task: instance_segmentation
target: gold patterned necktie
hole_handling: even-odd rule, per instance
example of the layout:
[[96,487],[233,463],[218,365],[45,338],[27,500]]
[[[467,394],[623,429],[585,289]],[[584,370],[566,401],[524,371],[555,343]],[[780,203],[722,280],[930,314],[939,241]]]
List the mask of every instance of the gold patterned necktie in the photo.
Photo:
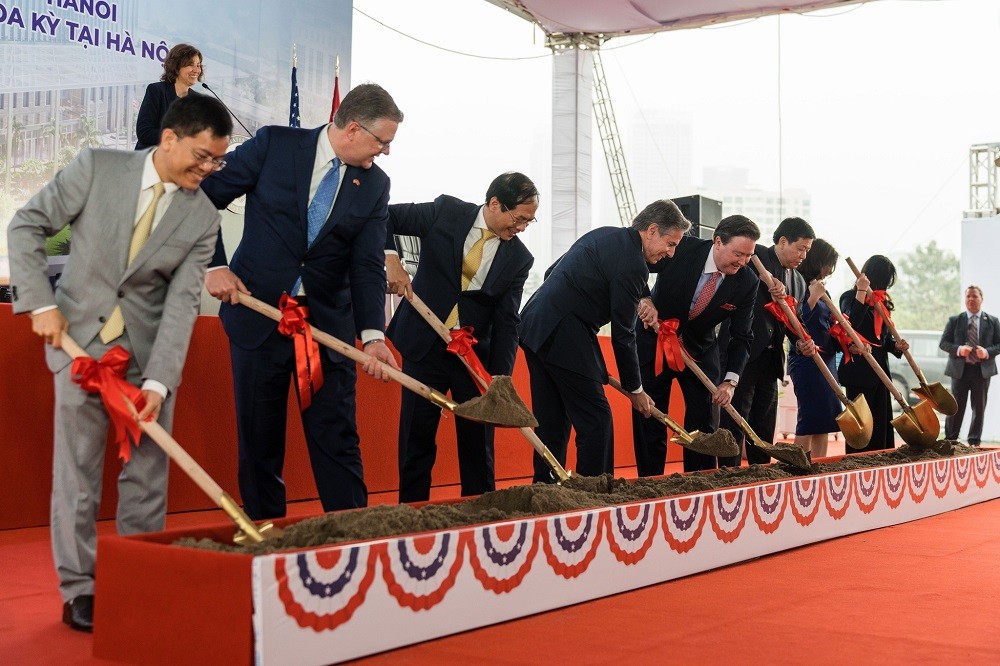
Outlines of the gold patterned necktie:
[[[150,236],[152,224],[154,220],[158,203],[165,190],[163,182],[157,182],[153,187],[153,196],[152,200],[137,222],[131,238],[127,266],[131,264],[134,259]],[[120,306],[117,304],[100,331],[100,337],[103,343],[107,344],[121,336],[125,328],[125,323]]]
[[[486,242],[497,235],[488,229],[481,229],[481,237],[473,245],[463,259],[461,285],[463,291],[467,290],[470,284],[481,266],[485,245]],[[445,322],[447,328],[454,328],[458,321],[458,305],[456,303]]]

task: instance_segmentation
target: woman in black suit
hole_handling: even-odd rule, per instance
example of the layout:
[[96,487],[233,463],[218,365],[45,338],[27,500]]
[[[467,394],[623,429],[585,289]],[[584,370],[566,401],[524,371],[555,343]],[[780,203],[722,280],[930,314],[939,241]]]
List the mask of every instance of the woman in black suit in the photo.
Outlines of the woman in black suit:
[[[854,288],[841,295],[839,306],[841,310],[849,319],[856,332],[872,343],[870,353],[888,376],[888,353],[893,353],[898,359],[909,346],[905,340],[895,340],[884,322],[876,334],[874,298],[884,298],[883,304],[890,315],[894,305],[886,292],[896,280],[896,271],[891,261],[883,255],[873,255],[863,264],[861,276],[857,278]],[[853,453],[894,448],[895,437],[892,425],[892,399],[888,389],[881,381],[867,361],[851,347],[851,362],[841,361],[838,372],[840,381],[849,399],[854,400],[859,394],[864,394],[873,415],[873,432],[870,442],[864,449],[847,451]]]
[[159,144],[162,118],[170,104],[176,99],[187,95],[192,87],[203,78],[202,54],[196,47],[186,44],[177,44],[169,52],[163,64],[164,71],[160,81],[148,85],[138,113],[136,126],[137,142],[134,150],[142,150]]

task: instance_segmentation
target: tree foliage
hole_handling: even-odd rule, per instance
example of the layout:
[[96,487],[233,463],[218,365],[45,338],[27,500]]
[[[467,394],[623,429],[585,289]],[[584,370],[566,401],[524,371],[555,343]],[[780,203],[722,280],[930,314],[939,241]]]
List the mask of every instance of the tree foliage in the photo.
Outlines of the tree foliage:
[[899,329],[942,330],[949,316],[962,307],[960,296],[961,290],[958,258],[952,252],[940,247],[933,240],[902,256],[897,263],[897,282],[891,292],[895,307],[893,319]]

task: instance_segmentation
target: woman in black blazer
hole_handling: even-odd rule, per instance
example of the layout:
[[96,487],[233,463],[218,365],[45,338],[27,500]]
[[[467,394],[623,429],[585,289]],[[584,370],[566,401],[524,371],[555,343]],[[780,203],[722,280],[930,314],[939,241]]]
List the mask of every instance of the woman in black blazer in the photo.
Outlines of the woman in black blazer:
[[[909,346],[905,340],[895,340],[886,324],[882,323],[880,331],[876,334],[873,294],[877,298],[885,297],[883,304],[890,315],[894,305],[886,292],[896,280],[896,269],[890,260],[882,255],[873,255],[865,263],[853,289],[846,291],[840,298],[839,308],[848,318],[856,332],[871,343],[871,354],[885,373],[889,375],[888,354],[892,352],[898,359]],[[848,449],[848,453],[882,450],[894,448],[895,434],[892,425],[892,398],[889,391],[862,356],[851,349],[851,361],[846,363],[841,360],[838,372],[839,378],[849,399],[854,400],[860,393],[865,396],[873,416],[873,433],[869,444],[861,450]]]
[[138,113],[136,127],[137,142],[134,150],[142,150],[159,144],[162,119],[169,105],[176,99],[187,95],[192,87],[203,78],[202,54],[196,47],[186,44],[177,44],[169,52],[163,64],[164,71],[160,81],[148,85]]

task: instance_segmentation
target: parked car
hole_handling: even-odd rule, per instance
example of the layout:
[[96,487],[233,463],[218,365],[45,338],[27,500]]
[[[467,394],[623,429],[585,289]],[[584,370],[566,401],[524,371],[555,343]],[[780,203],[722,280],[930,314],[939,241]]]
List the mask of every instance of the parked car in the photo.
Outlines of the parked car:
[[[938,347],[942,331],[924,330],[899,330],[900,335],[910,343],[910,351],[926,380],[930,384],[938,382],[950,390],[951,379],[944,374],[948,355]],[[911,392],[913,388],[920,388],[915,374],[904,356],[898,359],[890,353],[889,358],[890,376],[896,386],[910,404],[916,404],[920,398]],[[898,411],[898,405],[893,401],[896,411]]]

